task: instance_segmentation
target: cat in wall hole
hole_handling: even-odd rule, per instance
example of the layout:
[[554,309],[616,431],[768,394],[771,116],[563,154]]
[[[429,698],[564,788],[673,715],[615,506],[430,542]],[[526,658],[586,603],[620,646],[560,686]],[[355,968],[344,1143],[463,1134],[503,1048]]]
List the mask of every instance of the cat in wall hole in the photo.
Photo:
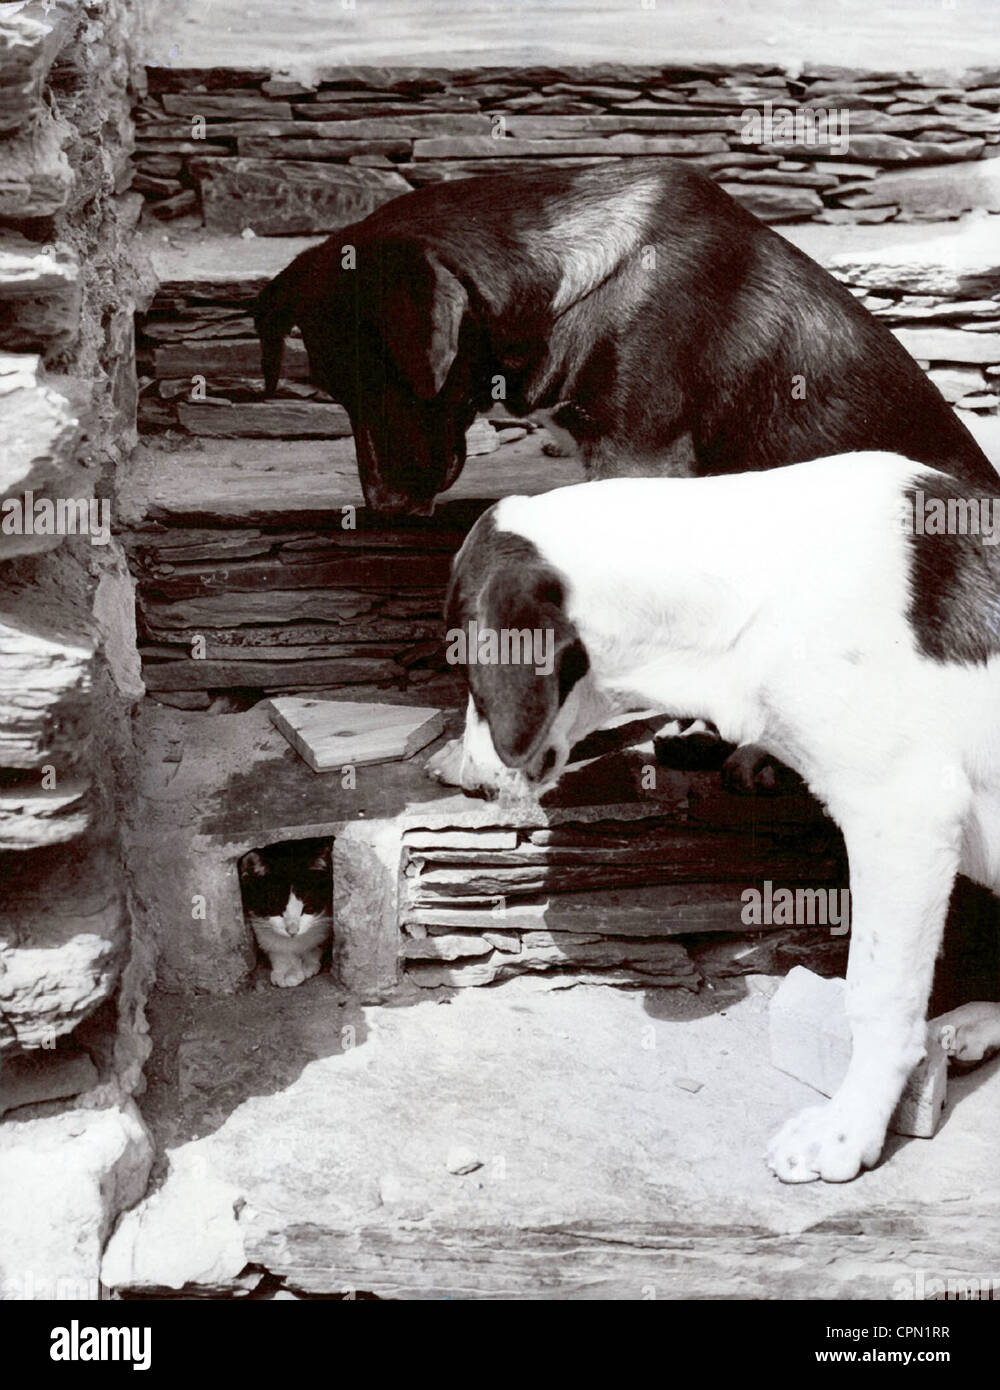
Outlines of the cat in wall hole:
[[282,988],[299,985],[319,971],[325,949],[333,934],[331,843],[325,840],[305,840],[280,843],[248,852],[239,862],[239,876],[245,917],[260,948],[271,964],[271,983]]

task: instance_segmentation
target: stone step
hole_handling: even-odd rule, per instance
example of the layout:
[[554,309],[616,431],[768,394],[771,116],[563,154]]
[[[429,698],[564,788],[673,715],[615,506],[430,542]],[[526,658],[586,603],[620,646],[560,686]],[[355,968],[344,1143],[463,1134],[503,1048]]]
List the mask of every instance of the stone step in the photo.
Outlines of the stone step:
[[140,645],[146,687],[172,703],[208,707],[211,690],[294,691],[301,688],[400,687],[431,680],[443,666],[443,601],[453,555],[476,516],[496,497],[542,491],[583,478],[577,460],[545,456],[540,434],[530,434],[471,460],[427,522],[392,527],[367,518],[351,440],[200,440],[180,445],[170,437],[151,437],[135,451],[119,491],[115,515],[128,528],[127,547],[136,582]]
[[[138,445],[118,491],[115,515],[122,526],[135,527],[149,521],[204,526],[299,526],[306,524],[342,526],[344,508],[364,509],[352,440],[203,440],[179,442],[150,439]],[[540,432],[515,441],[486,456],[470,459],[453,487],[441,495],[438,506],[444,516],[452,503],[486,502],[509,494],[533,494],[583,479],[581,464],[574,458],[550,458],[542,452],[543,437]]]
[[162,1186],[122,1219],[107,1249],[101,1278],[118,1290],[163,1294],[239,1292],[245,1268],[266,1272],[297,1294],[369,1293],[391,1299],[922,1299],[922,1277],[977,1276],[993,1269],[1000,1221],[993,1195],[994,1156],[1000,1137],[1000,1076],[995,1067],[951,1079],[945,1123],[931,1142],[890,1136],[881,1165],[850,1183],[782,1186],[764,1165],[767,1141],[792,1113],[822,1098],[768,1063],[768,995],[778,981],[762,976],[704,997],[682,988],[619,989],[528,980],[454,993],[444,1009],[435,997],[360,1011],[321,976],[297,988],[213,1000],[154,997],[149,1011],[155,1044],[143,1106],[159,1152],[170,1154]]
[[[212,234],[197,227],[172,237],[159,231],[143,233],[144,249],[150,258],[160,297],[194,298],[220,302],[248,302],[269,279],[305,249],[320,242],[325,237],[277,236],[243,238],[235,235]],[[778,227],[777,232],[823,265],[839,254],[855,250],[871,255],[890,253],[932,239],[936,242],[962,241],[970,224],[964,220],[938,223],[896,223],[848,226],[813,223]]]
[[162,233],[146,233],[141,243],[149,257],[157,286],[157,299],[188,298],[223,303],[248,303],[270,279],[302,251],[322,240],[318,237],[242,237],[230,235],[209,235],[197,229],[180,236],[169,236]]

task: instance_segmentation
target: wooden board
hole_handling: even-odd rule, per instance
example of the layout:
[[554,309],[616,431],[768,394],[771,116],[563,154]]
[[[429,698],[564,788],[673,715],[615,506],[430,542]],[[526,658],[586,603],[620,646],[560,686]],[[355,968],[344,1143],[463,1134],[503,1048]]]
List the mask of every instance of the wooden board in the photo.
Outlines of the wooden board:
[[437,709],[370,703],[314,699],[306,697],[278,697],[268,701],[268,709],[273,722],[314,771],[320,772],[338,769],[348,765],[360,766],[405,759],[437,737],[443,729],[443,713]]

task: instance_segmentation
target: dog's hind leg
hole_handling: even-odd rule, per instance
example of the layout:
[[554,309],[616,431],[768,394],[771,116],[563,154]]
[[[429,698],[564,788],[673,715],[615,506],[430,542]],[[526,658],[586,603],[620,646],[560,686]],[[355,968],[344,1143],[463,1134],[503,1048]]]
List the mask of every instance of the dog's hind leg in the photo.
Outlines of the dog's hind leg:
[[953,1061],[964,1067],[975,1065],[1000,1051],[1000,1002],[971,1002],[936,1018],[935,1024],[940,1030],[938,1035],[945,1051]]
[[857,800],[847,814],[830,802],[843,831],[850,861],[852,930],[847,979],[847,1009],[852,1031],[852,1058],[843,1082],[828,1104],[807,1109],[783,1126],[769,1148],[768,1163],[784,1182],[847,1181],[878,1161],[889,1121],[910,1072],[924,1055],[927,1004],[949,899],[958,866],[961,818],[957,803],[948,810],[938,777],[910,777],[873,789],[862,807]]

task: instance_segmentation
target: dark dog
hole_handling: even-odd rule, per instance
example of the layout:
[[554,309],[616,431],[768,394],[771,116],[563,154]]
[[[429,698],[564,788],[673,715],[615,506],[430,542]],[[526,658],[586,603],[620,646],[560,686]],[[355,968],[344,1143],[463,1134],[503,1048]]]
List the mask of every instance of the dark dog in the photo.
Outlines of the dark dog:
[[301,329],[315,381],[346,407],[352,421],[365,500],[379,512],[431,513],[435,495],[453,483],[464,462],[464,433],[476,414],[503,400],[515,414],[542,413],[576,442],[589,475],[739,472],[860,449],[890,449],[982,485],[995,486],[996,473],[963,425],[901,344],[829,274],[742,208],[705,174],[678,160],[627,160],[620,163],[444,182],[398,198],[299,256],[261,292],[255,314],[267,391],[277,388],[284,337],[295,324]]

